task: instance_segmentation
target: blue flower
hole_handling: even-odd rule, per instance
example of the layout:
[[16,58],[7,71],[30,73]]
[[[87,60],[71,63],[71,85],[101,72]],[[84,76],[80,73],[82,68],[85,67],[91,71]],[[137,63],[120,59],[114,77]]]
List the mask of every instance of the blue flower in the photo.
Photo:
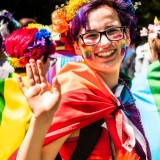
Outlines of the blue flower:
[[35,38],[41,40],[43,38],[47,39],[48,38],[49,39],[51,35],[51,33],[45,29],[41,29],[35,34]]

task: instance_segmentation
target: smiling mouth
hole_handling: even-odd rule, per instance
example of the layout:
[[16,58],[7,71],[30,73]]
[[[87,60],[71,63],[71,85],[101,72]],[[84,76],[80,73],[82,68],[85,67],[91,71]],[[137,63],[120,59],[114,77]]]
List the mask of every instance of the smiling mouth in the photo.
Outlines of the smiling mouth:
[[103,58],[112,56],[115,52],[115,50],[111,50],[107,52],[103,52],[96,54],[96,56],[101,57]]

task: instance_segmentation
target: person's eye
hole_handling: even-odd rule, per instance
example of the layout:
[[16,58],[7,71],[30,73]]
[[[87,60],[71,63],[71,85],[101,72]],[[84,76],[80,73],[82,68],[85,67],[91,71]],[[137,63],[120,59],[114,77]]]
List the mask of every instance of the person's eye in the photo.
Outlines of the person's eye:
[[86,39],[95,39],[99,37],[99,34],[97,33],[87,33],[89,34],[85,34],[84,37]]
[[110,29],[106,31],[107,35],[110,35],[115,34],[121,32],[120,28],[114,28]]

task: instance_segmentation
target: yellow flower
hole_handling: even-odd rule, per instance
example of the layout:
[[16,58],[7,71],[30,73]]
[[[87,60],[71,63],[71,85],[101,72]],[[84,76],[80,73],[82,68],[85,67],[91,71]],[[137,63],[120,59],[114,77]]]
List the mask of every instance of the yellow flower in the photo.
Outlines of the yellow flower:
[[89,0],[70,0],[67,6],[66,7],[66,20],[69,21],[73,18],[80,7],[89,2],[91,1]]
[[10,64],[15,68],[25,68],[25,67],[27,63],[24,57],[19,58],[21,59],[8,57],[7,59]]
[[45,29],[49,31],[50,33],[51,31],[51,30],[49,26],[40,24],[38,23],[32,23],[28,24],[27,28],[37,28],[38,30],[43,29]]
[[38,29],[42,27],[42,24],[35,23],[32,23],[28,24],[27,28],[38,28]]

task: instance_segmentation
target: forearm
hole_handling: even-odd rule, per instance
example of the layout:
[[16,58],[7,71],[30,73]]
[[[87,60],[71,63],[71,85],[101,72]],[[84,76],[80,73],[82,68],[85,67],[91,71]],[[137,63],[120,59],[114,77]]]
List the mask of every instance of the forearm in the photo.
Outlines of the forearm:
[[52,119],[48,120],[45,118],[38,119],[38,120],[33,117],[31,120],[30,125],[28,131],[20,148],[17,156],[16,160],[33,160],[31,159],[37,160],[41,160],[42,158],[42,150],[44,139],[48,130],[49,127],[51,123],[51,120]]

